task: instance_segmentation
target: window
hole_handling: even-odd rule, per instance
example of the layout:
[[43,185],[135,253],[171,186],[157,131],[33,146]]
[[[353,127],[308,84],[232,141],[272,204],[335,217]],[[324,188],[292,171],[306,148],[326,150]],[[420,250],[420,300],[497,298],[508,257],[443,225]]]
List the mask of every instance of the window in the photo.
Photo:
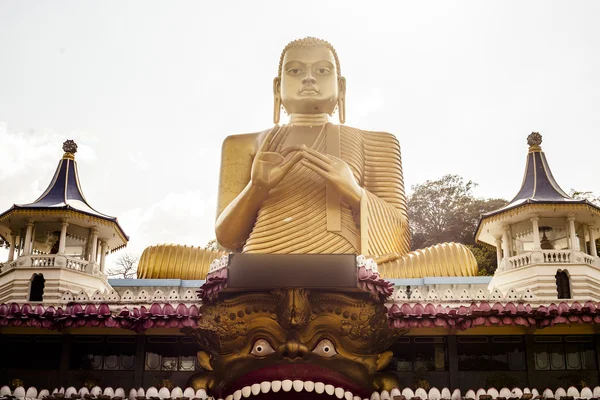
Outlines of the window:
[[191,338],[185,337],[166,337],[148,337],[146,346],[145,363],[145,370],[150,371],[194,371],[198,368],[196,360],[196,355],[199,349],[196,344]]
[[398,371],[445,371],[447,363],[445,337],[402,337],[390,348],[395,353],[389,368]]
[[29,297],[29,301],[43,301],[43,296],[45,284],[45,280],[42,274],[33,274],[31,280],[30,292]]
[[59,369],[62,349],[62,337],[58,335],[48,335],[32,336],[16,335],[14,336],[4,336],[1,346],[2,350],[2,356],[0,356],[0,367],[16,369],[55,370]]
[[133,370],[135,367],[136,341],[136,337],[128,336],[77,336],[73,338],[71,350],[70,369],[97,370]]
[[535,344],[534,352],[536,370],[585,370],[596,369],[596,357],[594,340],[592,336],[537,336],[534,338]]
[[457,341],[458,365],[459,370],[469,371],[470,370],[494,370],[498,371],[507,370],[526,370],[525,347],[522,336],[458,336]]
[[571,299],[570,286],[569,277],[566,271],[557,271],[555,278],[556,278],[557,294],[558,299]]

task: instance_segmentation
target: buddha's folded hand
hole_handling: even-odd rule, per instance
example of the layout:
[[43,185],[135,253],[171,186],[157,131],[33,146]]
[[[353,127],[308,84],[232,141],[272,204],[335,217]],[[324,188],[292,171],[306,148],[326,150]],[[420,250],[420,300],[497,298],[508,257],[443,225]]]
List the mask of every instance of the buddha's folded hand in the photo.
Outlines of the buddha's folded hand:
[[251,184],[256,187],[269,190],[276,186],[296,163],[302,159],[301,153],[296,153],[286,162],[285,157],[276,152],[265,151],[279,130],[279,126],[275,126],[266,136],[259,149],[253,161],[251,172]]

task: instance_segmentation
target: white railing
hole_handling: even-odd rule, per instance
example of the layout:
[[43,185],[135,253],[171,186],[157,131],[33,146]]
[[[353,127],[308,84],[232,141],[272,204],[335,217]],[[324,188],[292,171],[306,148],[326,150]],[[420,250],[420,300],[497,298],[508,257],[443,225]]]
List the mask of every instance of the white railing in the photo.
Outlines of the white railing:
[[54,267],[55,261],[55,257],[56,256],[53,255],[49,256],[31,256],[31,266],[36,267]]
[[544,259],[544,263],[556,263],[560,264],[571,263],[572,251],[570,250],[543,250],[542,252]]
[[88,261],[83,260],[79,259],[67,258],[67,268],[72,269],[78,271],[85,272],[86,268],[89,263]]
[[538,250],[526,252],[512,257],[503,259],[499,267],[499,271],[504,271],[522,267],[534,264],[581,264],[581,263],[594,266],[600,266],[600,258],[589,255],[580,251],[566,250]]
[[510,264],[511,269],[522,267],[530,264],[531,262],[531,253],[526,253],[515,256],[509,258],[508,261]]

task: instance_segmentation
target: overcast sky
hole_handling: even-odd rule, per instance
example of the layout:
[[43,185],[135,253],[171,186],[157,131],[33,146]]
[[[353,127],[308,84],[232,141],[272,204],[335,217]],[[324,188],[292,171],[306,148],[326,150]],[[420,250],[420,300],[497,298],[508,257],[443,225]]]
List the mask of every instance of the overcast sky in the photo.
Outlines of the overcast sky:
[[288,2],[280,1],[5,1],[0,1],[0,122],[0,185],[0,212],[14,204],[33,201],[45,189],[62,154],[61,145],[65,139],[75,139],[81,149],[77,154],[83,190],[91,205],[103,213],[116,216],[131,238],[129,251],[139,255],[146,246],[159,243],[204,244],[212,238],[221,142],[227,135],[259,131],[270,127],[272,119],[272,85],[282,48],[291,40],[310,35],[331,41],[340,56],[342,73],[347,79],[347,125],[394,133],[401,143],[406,187],[453,172],[478,183],[477,196],[511,198],[519,189],[525,164],[526,138],[531,131],[539,131],[544,137],[543,147],[558,183],[564,188],[600,192],[597,170],[600,138],[600,2],[502,1],[439,2],[317,1]]

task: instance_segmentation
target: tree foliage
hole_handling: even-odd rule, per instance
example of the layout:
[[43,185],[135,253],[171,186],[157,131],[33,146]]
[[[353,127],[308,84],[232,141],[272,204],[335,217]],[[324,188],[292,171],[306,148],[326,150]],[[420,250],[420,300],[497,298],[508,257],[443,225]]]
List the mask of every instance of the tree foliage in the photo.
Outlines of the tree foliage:
[[116,262],[116,267],[108,269],[108,275],[111,276],[122,279],[131,279],[135,278],[137,271],[137,266],[139,259],[139,257],[129,253],[125,253],[118,258]]
[[413,250],[445,242],[455,242],[462,243],[470,247],[478,262],[482,274],[492,274],[496,267],[496,255],[494,247],[476,244],[474,238],[475,230],[482,213],[493,211],[506,205],[508,201],[501,199],[490,199],[476,198],[471,191],[478,185],[472,181],[465,181],[461,176],[449,174],[435,180],[429,180],[423,183],[412,186],[413,193],[408,197],[408,210],[412,239],[412,246]]
[[[571,188],[570,196],[575,199],[586,200],[599,207],[600,207],[600,195],[590,191],[578,191]],[[600,237],[596,241],[597,254],[600,254]]]

